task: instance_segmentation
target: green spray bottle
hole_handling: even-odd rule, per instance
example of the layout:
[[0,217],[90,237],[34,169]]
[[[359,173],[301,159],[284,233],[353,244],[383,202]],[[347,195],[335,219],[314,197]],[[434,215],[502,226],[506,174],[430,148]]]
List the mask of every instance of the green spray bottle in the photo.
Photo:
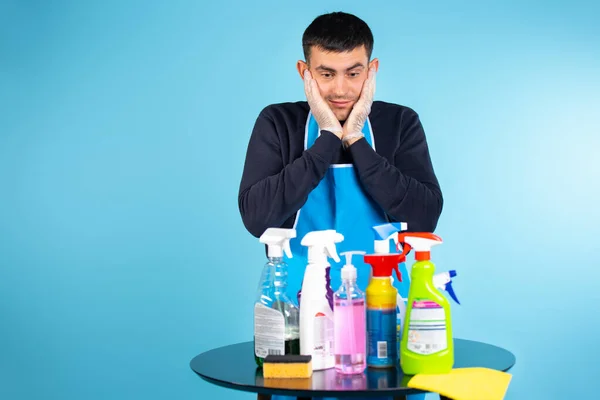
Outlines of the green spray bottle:
[[415,250],[416,261],[411,270],[411,282],[409,290],[407,307],[403,329],[400,354],[400,365],[405,375],[447,373],[452,369],[454,364],[454,351],[450,307],[450,303],[446,298],[435,286],[433,280],[435,266],[430,260],[430,248],[443,242],[439,236],[426,232],[399,233],[398,239],[400,243],[404,243],[404,251]]

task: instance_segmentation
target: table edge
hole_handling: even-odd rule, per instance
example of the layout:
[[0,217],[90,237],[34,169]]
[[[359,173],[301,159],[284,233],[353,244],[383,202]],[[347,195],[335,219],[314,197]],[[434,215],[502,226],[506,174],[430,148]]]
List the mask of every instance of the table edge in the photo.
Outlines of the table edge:
[[[220,380],[200,374],[192,369],[194,373],[204,380],[218,386],[242,392],[262,394],[279,395],[297,397],[302,397],[306,396],[313,397],[347,397],[347,398],[364,396],[369,397],[373,397],[373,390],[353,390],[349,391],[337,390],[325,391],[327,390],[313,390],[291,389],[263,387],[249,386],[241,386],[226,381]],[[377,394],[383,396],[395,396],[415,394],[432,393],[430,392],[414,388],[404,387],[406,388],[386,389],[377,390]],[[352,393],[352,396],[340,396],[341,393]]]
[[[198,354],[190,360],[189,365],[192,372],[204,380],[212,384],[229,389],[249,393],[296,396],[300,396],[307,395],[311,397],[330,397],[344,393],[344,391],[304,390],[295,389],[273,388],[241,385],[222,380],[216,379],[199,373],[192,368],[192,364],[195,359],[209,352],[223,348],[233,346],[244,345],[253,341],[244,341],[213,348]],[[383,396],[394,396],[414,394],[430,393],[432,392],[406,387],[405,388],[387,389],[378,390],[377,393]],[[494,347],[507,352],[512,356],[512,364],[509,366],[501,372],[507,372],[511,370],[516,363],[516,356],[509,350],[493,344],[470,339],[458,338],[453,338],[454,341],[472,342]],[[365,390],[351,390],[352,395],[342,397],[349,397],[368,396],[373,394],[373,391]]]

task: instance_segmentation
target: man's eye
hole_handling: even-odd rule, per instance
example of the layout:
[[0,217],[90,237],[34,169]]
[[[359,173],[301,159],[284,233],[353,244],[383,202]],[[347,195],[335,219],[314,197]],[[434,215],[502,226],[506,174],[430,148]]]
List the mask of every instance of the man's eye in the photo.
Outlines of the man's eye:
[[354,72],[349,74],[351,78],[352,77],[356,77],[359,76],[360,73],[358,72]]
[[321,75],[325,78],[329,78],[333,75],[331,74],[326,73]]

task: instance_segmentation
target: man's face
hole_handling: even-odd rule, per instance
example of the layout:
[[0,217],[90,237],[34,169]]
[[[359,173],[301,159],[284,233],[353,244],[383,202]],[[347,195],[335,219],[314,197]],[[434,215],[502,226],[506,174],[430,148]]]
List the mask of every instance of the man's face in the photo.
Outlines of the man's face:
[[313,45],[307,65],[301,62],[298,66],[299,71],[303,76],[303,69],[307,67],[317,82],[322,96],[340,121],[345,121],[349,115],[355,103],[359,99],[364,81],[367,79],[369,66],[378,67],[378,59],[369,62],[365,47],[361,46],[348,52],[328,52]]

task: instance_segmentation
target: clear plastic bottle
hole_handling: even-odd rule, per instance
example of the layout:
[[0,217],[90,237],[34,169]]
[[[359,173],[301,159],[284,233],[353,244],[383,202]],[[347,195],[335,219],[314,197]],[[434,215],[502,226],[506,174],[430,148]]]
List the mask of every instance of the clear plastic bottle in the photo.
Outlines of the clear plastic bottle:
[[351,263],[351,255],[356,254],[366,254],[362,252],[345,252],[346,264],[342,269],[342,285],[334,295],[334,343],[335,365],[336,371],[342,374],[360,374],[366,369],[366,312],[365,295],[359,288],[356,282],[356,269]]
[[299,309],[295,302],[286,295],[287,282],[287,266],[281,253],[280,247],[286,248],[286,242],[281,245],[278,239],[286,240],[289,233],[279,229],[270,229],[264,235],[263,242],[269,244],[269,253],[268,261],[264,266],[259,286],[254,309],[254,328],[255,360],[258,366],[262,366],[265,357],[270,354],[280,355],[287,354],[299,355],[300,351]]

